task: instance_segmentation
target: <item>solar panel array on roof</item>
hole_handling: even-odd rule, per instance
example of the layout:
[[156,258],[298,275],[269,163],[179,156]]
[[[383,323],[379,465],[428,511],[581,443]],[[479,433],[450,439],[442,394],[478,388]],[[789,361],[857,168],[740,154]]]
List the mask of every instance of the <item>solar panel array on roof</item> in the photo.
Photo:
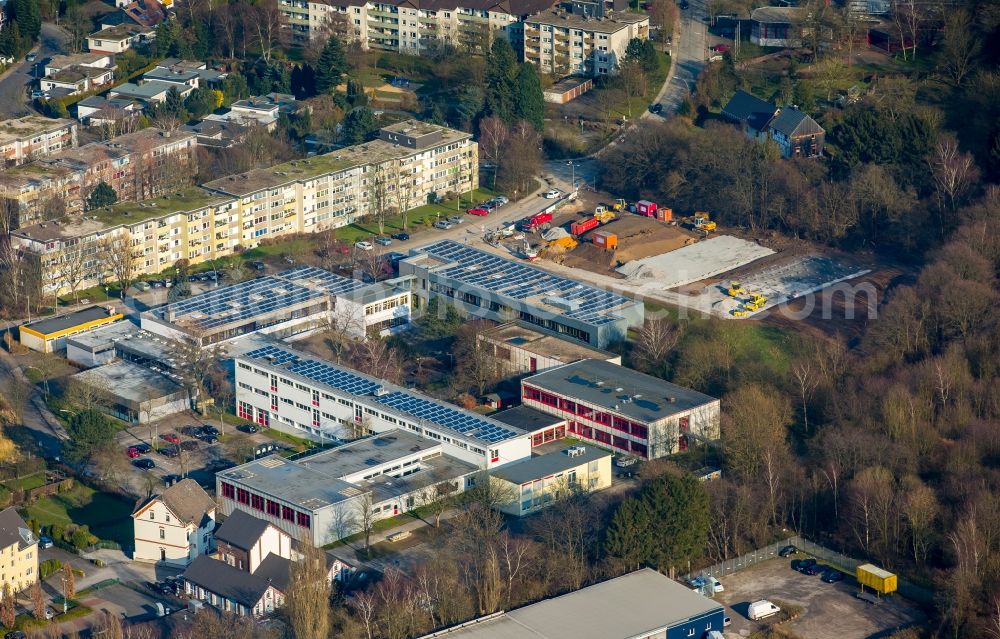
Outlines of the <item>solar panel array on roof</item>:
[[532,296],[558,297],[573,303],[577,307],[572,310],[565,310],[558,314],[594,325],[601,325],[622,319],[611,311],[623,305],[633,304],[632,300],[617,294],[548,273],[540,269],[500,257],[484,251],[472,248],[451,240],[444,240],[420,248],[420,250],[440,260],[458,263],[439,272],[450,278],[467,285],[490,291],[496,294],[523,301]]
[[438,403],[406,392],[396,391],[376,398],[378,402],[406,413],[444,427],[469,437],[474,437],[492,443],[503,441],[519,434],[496,423],[442,405]]
[[276,277],[263,277],[223,287],[177,302],[171,303],[157,313],[164,319],[173,315],[173,322],[184,321],[192,324],[203,330],[209,329],[262,315],[303,302],[322,299],[325,293]]
[[279,276],[291,281],[319,288],[334,296],[354,291],[366,285],[364,282],[336,275],[323,269],[309,266],[301,266],[281,272]]
[[502,424],[443,404],[402,389],[395,389],[382,395],[378,394],[384,386],[374,380],[321,361],[303,357],[271,344],[246,353],[245,357],[266,362],[307,378],[351,394],[372,396],[375,401],[402,413],[452,431],[466,437],[478,439],[490,443],[500,442],[521,434]]

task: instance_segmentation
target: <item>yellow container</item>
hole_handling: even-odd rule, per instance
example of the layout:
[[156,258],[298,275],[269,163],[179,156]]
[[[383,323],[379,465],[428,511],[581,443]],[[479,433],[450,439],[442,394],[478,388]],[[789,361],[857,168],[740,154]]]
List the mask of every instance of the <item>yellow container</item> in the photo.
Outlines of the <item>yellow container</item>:
[[856,570],[856,577],[859,583],[863,586],[867,586],[879,593],[884,594],[888,594],[897,591],[897,575],[877,567],[871,564],[864,564],[858,566]]

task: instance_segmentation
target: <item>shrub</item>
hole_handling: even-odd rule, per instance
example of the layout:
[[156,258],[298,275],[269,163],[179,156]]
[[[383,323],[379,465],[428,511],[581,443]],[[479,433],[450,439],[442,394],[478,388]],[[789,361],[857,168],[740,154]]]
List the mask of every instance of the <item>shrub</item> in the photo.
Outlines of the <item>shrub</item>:
[[42,580],[48,579],[46,578],[62,569],[62,563],[56,559],[49,559],[42,562],[39,566],[39,575]]
[[65,527],[60,524],[53,524],[50,526],[49,535],[55,540],[59,540],[61,541],[65,539]]
[[87,526],[81,526],[74,531],[72,535],[72,542],[75,548],[81,550],[96,543],[97,540],[95,536],[90,534],[86,527]]

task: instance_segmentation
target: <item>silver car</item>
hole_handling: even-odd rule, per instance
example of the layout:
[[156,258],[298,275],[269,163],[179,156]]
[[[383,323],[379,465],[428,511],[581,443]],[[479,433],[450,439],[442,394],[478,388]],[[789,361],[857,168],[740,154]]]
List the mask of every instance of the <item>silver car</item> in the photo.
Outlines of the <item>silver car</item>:
[[438,229],[447,230],[452,228],[453,224],[446,220],[440,220],[435,222],[433,226]]

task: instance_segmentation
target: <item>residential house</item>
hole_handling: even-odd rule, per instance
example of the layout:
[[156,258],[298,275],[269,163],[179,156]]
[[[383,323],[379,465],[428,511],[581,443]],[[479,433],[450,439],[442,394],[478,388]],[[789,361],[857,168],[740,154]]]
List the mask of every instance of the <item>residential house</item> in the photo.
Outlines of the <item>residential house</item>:
[[89,96],[77,103],[77,119],[87,127],[98,126],[112,127],[119,131],[135,127],[133,121],[138,119],[141,114],[141,107],[134,101],[124,98],[110,98],[99,96]]
[[140,44],[148,42],[155,38],[155,28],[145,27],[128,23],[124,23],[103,28],[87,37],[88,51],[93,52],[119,54]]
[[212,114],[206,117],[205,121],[219,121],[234,122],[244,124],[257,124],[273,131],[281,114],[294,115],[300,114],[308,110],[307,106],[295,99],[292,95],[276,93],[270,93],[263,96],[253,96],[249,98],[233,102],[228,112],[221,114]]
[[796,157],[813,158],[822,156],[825,138],[825,130],[811,117],[792,105],[779,110],[778,114],[771,120],[768,126],[768,132],[770,137],[778,146],[784,158]]
[[768,6],[756,8],[751,12],[750,17],[751,29],[750,40],[752,44],[765,47],[801,47],[805,30],[803,25],[807,18],[809,9],[802,7],[780,6]]
[[63,55],[56,55],[51,57],[44,65],[44,75],[49,76],[71,67],[84,67],[96,69],[110,69],[114,68],[114,56],[103,53],[79,53],[81,54]]
[[825,130],[813,119],[794,106],[779,107],[741,90],[735,94],[723,109],[722,113],[725,118],[739,125],[749,138],[762,141],[771,140],[778,146],[783,157],[818,157],[822,155],[825,138]]
[[181,83],[166,82],[158,80],[151,80],[138,85],[131,83],[126,83],[116,86],[108,92],[108,98],[116,98],[127,99],[141,103],[146,108],[150,109],[166,100],[169,92],[173,90],[177,91],[181,98],[186,98],[193,90],[192,86]]
[[74,95],[84,93],[112,83],[114,79],[114,73],[113,69],[74,65],[60,70],[39,80],[40,90],[49,92],[51,96],[62,95]]
[[206,602],[220,610],[242,616],[262,617],[272,613],[283,604],[290,578],[290,562],[286,559],[270,553],[253,574],[207,556],[199,556],[184,570],[183,577],[186,592],[190,598]]
[[7,585],[15,593],[24,591],[33,585],[38,579],[38,539],[13,506],[0,511],[0,558],[2,565],[0,572],[0,589]]
[[157,0],[131,0],[120,6],[121,11],[101,18],[102,27],[113,26],[120,24],[130,24],[145,28],[154,28],[166,19],[168,14],[165,6]]
[[133,559],[137,561],[155,562],[184,567],[190,564],[197,558],[211,553],[211,535],[215,528],[216,506],[214,501],[193,479],[183,479],[162,492],[141,502],[132,515],[134,530],[134,548]]
[[207,118],[191,124],[182,125],[181,130],[195,135],[199,146],[218,148],[229,148],[243,141],[252,128],[242,123],[223,119]]
[[240,570],[254,573],[268,556],[273,555],[289,560],[293,559],[292,538],[288,533],[274,525],[241,510],[233,510],[215,532],[216,550],[216,559]]
[[501,486],[499,494],[512,496],[510,500],[498,507],[501,511],[514,516],[521,517],[535,512],[569,496],[601,490],[610,486],[612,480],[611,453],[594,447],[575,445],[556,451],[516,461],[493,469],[490,474]]
[[67,119],[53,119],[35,115],[31,115],[0,122],[0,161],[3,167],[18,165],[38,158],[52,155],[77,145],[77,125],[75,121]]

